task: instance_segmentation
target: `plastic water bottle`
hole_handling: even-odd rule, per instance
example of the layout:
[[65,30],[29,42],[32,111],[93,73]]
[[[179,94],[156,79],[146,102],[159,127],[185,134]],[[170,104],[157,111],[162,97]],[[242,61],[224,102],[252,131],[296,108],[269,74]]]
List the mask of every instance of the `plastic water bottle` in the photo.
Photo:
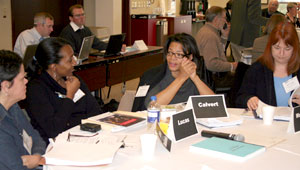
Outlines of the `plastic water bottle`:
[[148,130],[150,130],[155,131],[156,127],[156,122],[160,121],[159,120],[160,107],[158,103],[157,104],[157,100],[156,96],[151,96],[150,100],[151,100],[148,106],[147,111],[148,112],[147,119],[147,124]]

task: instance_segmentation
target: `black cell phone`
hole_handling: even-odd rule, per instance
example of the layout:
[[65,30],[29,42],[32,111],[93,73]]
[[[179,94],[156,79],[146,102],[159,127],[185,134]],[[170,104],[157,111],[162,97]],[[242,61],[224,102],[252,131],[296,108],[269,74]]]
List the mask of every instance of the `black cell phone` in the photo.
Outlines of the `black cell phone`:
[[85,123],[80,125],[80,130],[92,132],[96,132],[100,130],[101,130],[101,125],[90,123]]
[[226,22],[223,27],[224,30],[227,29],[228,26]]

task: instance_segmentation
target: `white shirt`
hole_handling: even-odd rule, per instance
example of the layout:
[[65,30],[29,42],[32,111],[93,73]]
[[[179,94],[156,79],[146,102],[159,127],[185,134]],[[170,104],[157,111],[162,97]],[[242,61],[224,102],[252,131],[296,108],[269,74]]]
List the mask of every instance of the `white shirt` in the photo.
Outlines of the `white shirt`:
[[75,32],[79,29],[83,29],[84,28],[83,24],[81,27],[78,27],[74,22],[70,22],[70,24],[72,28],[74,31]]
[[15,52],[21,56],[23,59],[27,46],[30,45],[38,44],[40,42],[41,36],[38,32],[34,26],[33,28],[25,30],[19,34],[19,35],[15,43],[14,49],[14,53]]

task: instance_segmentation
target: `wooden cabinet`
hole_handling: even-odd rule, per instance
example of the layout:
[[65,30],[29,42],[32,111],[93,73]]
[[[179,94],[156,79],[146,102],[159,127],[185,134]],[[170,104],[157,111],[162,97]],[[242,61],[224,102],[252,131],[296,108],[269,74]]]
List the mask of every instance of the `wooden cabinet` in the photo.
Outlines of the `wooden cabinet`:
[[191,34],[192,32],[192,16],[190,15],[183,15],[181,16],[159,16],[158,19],[167,19],[168,21],[168,35],[170,35],[178,33],[186,33]]

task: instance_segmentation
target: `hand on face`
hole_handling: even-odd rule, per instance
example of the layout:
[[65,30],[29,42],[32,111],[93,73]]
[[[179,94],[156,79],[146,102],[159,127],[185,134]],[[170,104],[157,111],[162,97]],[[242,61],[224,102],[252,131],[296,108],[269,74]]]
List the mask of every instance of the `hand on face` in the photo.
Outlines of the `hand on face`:
[[43,158],[39,155],[23,155],[22,157],[21,155],[22,162],[23,160],[23,165],[27,167],[28,169],[32,169],[38,166],[40,161]]
[[186,79],[191,78],[191,79],[195,77],[196,75],[196,68],[197,68],[196,64],[192,61],[185,57],[182,60],[180,68],[180,76],[184,77]]
[[231,27],[230,23],[226,22],[224,23],[228,25],[227,26],[226,29],[221,28],[223,29],[221,29],[222,36],[227,37],[229,36],[230,29]]
[[67,95],[68,98],[73,99],[73,98],[75,94],[79,88],[80,86],[80,82],[78,78],[74,76],[68,76],[66,82],[65,80],[66,85]]
[[258,97],[254,96],[255,97],[252,97],[248,100],[247,105],[250,110],[256,110],[257,109],[259,100]]

